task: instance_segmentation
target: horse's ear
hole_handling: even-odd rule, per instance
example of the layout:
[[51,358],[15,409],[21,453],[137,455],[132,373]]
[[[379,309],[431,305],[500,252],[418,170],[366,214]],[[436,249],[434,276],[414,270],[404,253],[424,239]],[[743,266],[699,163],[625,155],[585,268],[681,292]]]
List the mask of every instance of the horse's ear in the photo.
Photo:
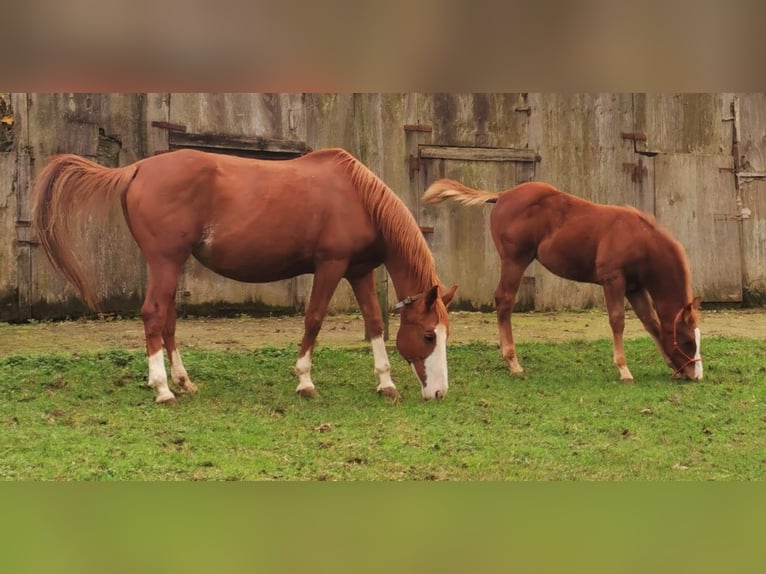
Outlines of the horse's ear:
[[458,286],[457,285],[453,285],[443,296],[442,294],[442,301],[446,307],[447,306],[452,302],[450,301],[452,301]]
[[697,296],[689,303],[685,306],[683,316],[684,321],[688,323],[692,317],[693,314],[700,309],[701,303],[701,297]]
[[435,302],[439,294],[439,285],[434,285],[427,293],[425,299],[426,309],[431,309]]

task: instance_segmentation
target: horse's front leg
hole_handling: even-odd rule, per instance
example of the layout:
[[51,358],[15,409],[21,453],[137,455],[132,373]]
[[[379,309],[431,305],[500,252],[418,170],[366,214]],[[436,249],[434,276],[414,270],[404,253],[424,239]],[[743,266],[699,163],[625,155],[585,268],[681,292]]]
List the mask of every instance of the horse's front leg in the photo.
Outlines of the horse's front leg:
[[328,308],[330,299],[347,268],[347,261],[331,261],[322,263],[316,267],[309,303],[304,317],[304,335],[300,346],[299,357],[295,366],[295,372],[300,380],[295,392],[304,397],[312,398],[317,396],[315,386],[311,378],[312,352],[315,342]]
[[646,330],[651,336],[655,342],[666,363],[669,367],[674,368],[672,362],[663,348],[661,341],[661,329],[660,322],[649,295],[645,289],[636,292],[628,293],[627,297],[637,316],[640,320]]
[[616,276],[604,282],[603,287],[610,326],[613,334],[613,360],[620,373],[620,379],[627,382],[633,382],[633,377],[627,365],[624,348],[625,302],[625,282],[623,276]]
[[381,395],[396,399],[400,396],[392,380],[390,372],[391,371],[383,336],[384,331],[381,311],[378,303],[375,284],[375,271],[373,270],[360,277],[348,278],[364,318],[366,330],[371,340],[374,360],[374,370],[380,380],[376,390]]

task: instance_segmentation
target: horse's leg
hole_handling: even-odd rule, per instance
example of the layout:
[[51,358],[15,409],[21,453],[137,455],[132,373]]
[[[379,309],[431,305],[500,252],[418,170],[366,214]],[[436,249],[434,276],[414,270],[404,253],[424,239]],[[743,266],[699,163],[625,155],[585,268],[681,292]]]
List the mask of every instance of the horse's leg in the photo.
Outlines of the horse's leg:
[[168,387],[167,373],[165,368],[162,349],[163,345],[163,333],[166,328],[168,317],[168,310],[174,302],[177,281],[180,270],[180,265],[167,261],[154,261],[149,264],[149,277],[146,297],[141,309],[141,313],[144,325],[149,372],[148,385],[156,390],[155,402],[160,403],[166,403],[175,401],[175,397]]
[[176,319],[176,312],[175,297],[170,302],[166,314],[165,326],[162,333],[164,344],[170,363],[171,378],[183,393],[193,393],[197,391],[197,387],[192,383],[184,366],[175,341]]
[[633,381],[633,377],[627,365],[624,350],[624,343],[623,339],[625,319],[624,315],[625,311],[625,285],[624,278],[620,276],[609,279],[603,285],[603,287],[610,325],[613,335],[613,360],[619,371],[621,380],[628,381]]
[[373,270],[360,277],[349,279],[350,283],[363,315],[367,331],[371,340],[374,359],[374,369],[379,378],[379,384],[376,390],[381,395],[398,398],[399,394],[391,378],[390,371],[390,366],[383,337],[383,323],[381,311],[377,298],[375,283],[375,271]]
[[661,329],[660,322],[648,293],[644,288],[643,290],[627,293],[626,295],[635,313],[642,323],[646,331],[651,335],[667,364],[672,367],[672,363],[662,347],[660,340],[661,334]]
[[347,268],[347,261],[335,261],[325,262],[316,268],[309,302],[304,319],[304,334],[295,368],[299,381],[296,392],[303,397],[315,397],[317,394],[313,383],[310,374],[312,364],[311,357],[314,344],[327,311],[330,299]]
[[511,317],[518,289],[524,272],[529,262],[521,264],[513,260],[503,259],[501,263],[501,277],[495,293],[495,301],[501,354],[507,363],[511,373],[520,373],[524,370],[519,363],[516,354],[512,331]]

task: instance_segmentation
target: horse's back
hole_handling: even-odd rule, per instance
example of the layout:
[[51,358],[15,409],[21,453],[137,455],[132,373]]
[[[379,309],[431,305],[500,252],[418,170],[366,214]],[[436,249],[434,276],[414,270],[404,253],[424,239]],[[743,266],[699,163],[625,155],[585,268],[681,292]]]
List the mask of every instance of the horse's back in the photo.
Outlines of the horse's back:
[[227,216],[246,217],[248,211],[263,206],[284,206],[294,210],[312,211],[320,208],[324,202],[350,202],[353,190],[348,180],[336,166],[345,156],[343,150],[324,150],[289,160],[262,160],[184,149],[155,156],[138,162],[138,171],[125,200],[129,211],[139,217],[147,217],[149,211],[178,214],[192,211],[200,215],[212,218]]
[[646,252],[655,250],[654,242],[660,233],[652,218],[634,208],[595,203],[559,190],[549,184],[528,181],[501,194],[492,213],[491,220],[493,237],[501,255],[526,262],[535,257],[554,274],[579,281],[601,282],[603,270],[631,267],[644,258]]
[[502,217],[506,219],[521,214],[528,218],[536,216],[554,226],[575,224],[579,220],[586,220],[593,224],[598,223],[611,226],[616,219],[631,226],[635,224],[643,226],[658,227],[653,217],[631,206],[614,205],[597,203],[560,190],[549,184],[542,182],[525,182],[503,192],[499,197],[495,209],[502,212]]
[[377,232],[355,189],[345,168],[352,157],[341,150],[324,150],[289,160],[258,160],[187,150],[180,150],[148,159],[139,168],[138,174],[126,198],[128,220],[136,240],[145,252],[161,250],[183,259],[191,252],[203,264],[220,274],[243,281],[266,282],[311,272],[318,256],[354,259],[356,252],[365,250],[377,240]]

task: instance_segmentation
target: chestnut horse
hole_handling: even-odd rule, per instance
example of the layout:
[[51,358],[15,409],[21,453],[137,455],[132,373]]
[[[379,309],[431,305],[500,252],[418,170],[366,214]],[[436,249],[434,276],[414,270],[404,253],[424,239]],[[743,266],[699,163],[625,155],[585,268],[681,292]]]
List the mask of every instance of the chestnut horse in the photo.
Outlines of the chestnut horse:
[[442,179],[429,186],[422,199],[436,204],[449,197],[467,205],[496,203],[491,213],[490,223],[493,240],[501,259],[501,275],[495,298],[501,353],[513,374],[523,371],[517,359],[510,321],[517,291],[525,269],[536,259],[551,272],[563,278],[602,285],[613,338],[613,359],[622,380],[633,381],[626,362],[623,345],[624,317],[624,298],[628,299],[645,328],[653,338],[675,377],[700,380],[703,374],[700,352],[700,332],[697,326],[700,298],[692,298],[687,260],[683,248],[652,217],[634,208],[596,204],[560,191],[545,183],[529,182],[499,193],[471,189],[454,180]]
[[305,316],[305,329],[295,369],[299,382],[296,391],[304,397],[317,394],[310,375],[312,350],[332,296],[342,277],[349,281],[362,312],[371,340],[379,394],[397,397],[384,344],[382,318],[375,291],[374,269],[384,263],[400,300],[401,314],[396,347],[420,380],[422,398],[444,398],[448,387],[446,348],[448,321],[446,308],[457,287],[444,293],[436,273],[433,257],[416,222],[404,203],[364,165],[342,149],[329,149],[282,161],[259,160],[184,150],[157,155],[124,167],[108,168],[72,154],[55,156],[36,178],[33,220],[43,247],[55,269],[73,285],[91,308],[97,311],[99,303],[70,244],[72,217],[84,211],[103,214],[119,201],[131,232],[146,260],[149,276],[141,312],[145,332],[150,386],[156,390],[156,403],[176,400],[168,385],[162,349],[163,343],[169,359],[171,377],[182,393],[197,391],[182,362],[175,340],[176,319],[175,296],[179,274],[190,254],[217,274],[240,281],[258,283],[285,279],[309,272],[315,276]]

